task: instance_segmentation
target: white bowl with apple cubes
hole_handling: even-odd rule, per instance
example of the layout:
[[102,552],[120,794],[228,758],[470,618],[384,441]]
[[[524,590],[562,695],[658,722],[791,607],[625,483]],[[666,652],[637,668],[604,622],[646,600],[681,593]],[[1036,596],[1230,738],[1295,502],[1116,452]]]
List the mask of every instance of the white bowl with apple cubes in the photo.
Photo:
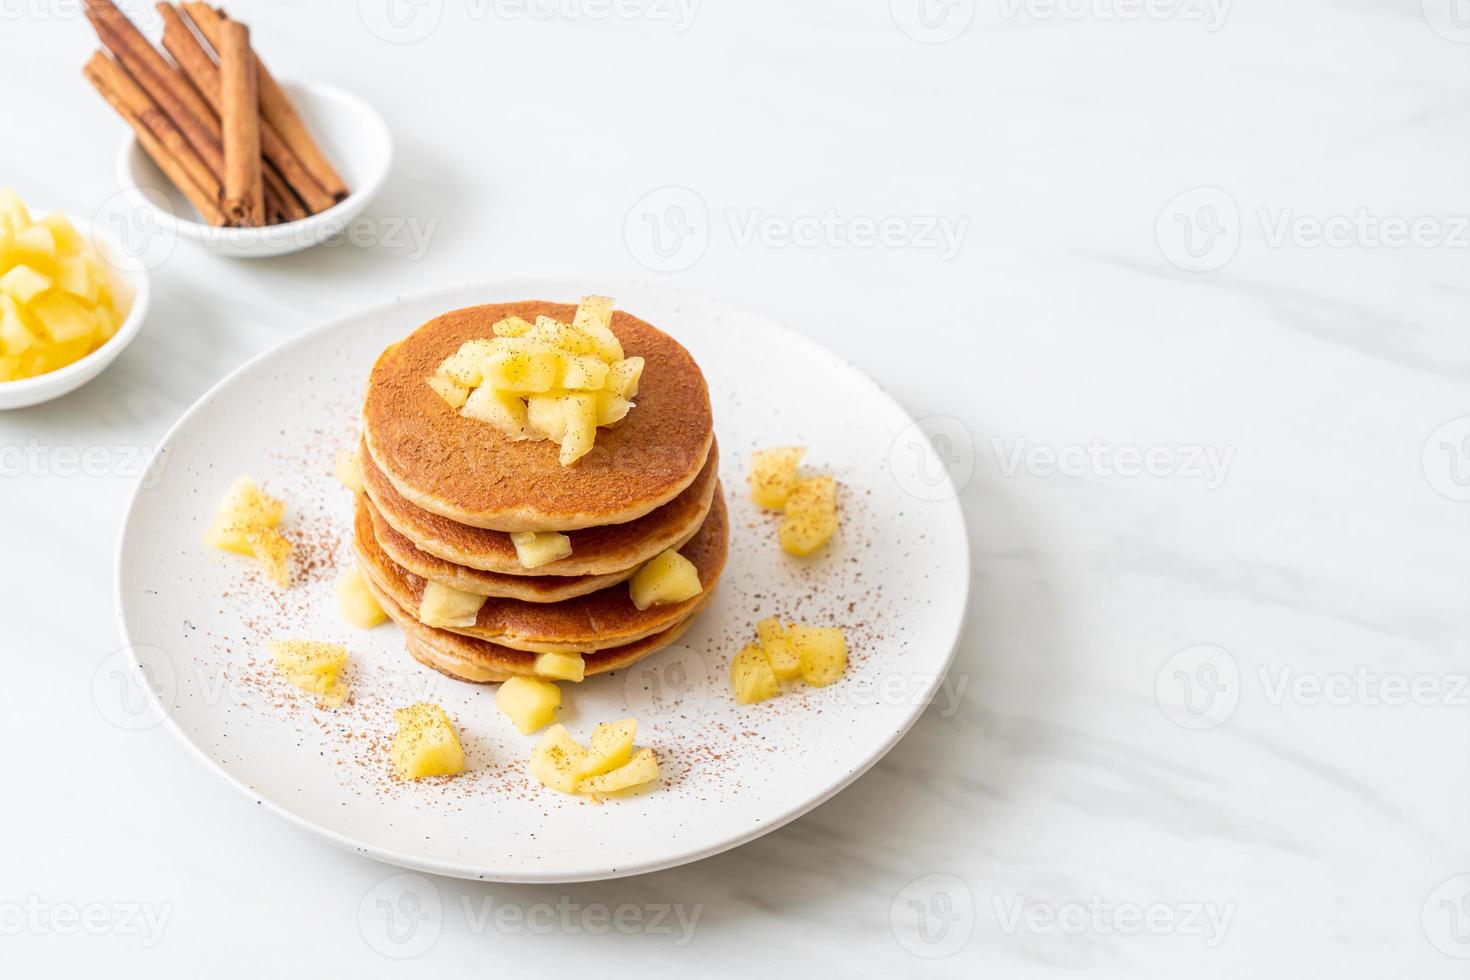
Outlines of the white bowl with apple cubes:
[[149,304],[149,281],[145,271],[129,269],[121,243],[104,229],[56,212],[35,220],[15,192],[0,188],[0,410],[38,405],[74,390],[101,373],[138,334]]

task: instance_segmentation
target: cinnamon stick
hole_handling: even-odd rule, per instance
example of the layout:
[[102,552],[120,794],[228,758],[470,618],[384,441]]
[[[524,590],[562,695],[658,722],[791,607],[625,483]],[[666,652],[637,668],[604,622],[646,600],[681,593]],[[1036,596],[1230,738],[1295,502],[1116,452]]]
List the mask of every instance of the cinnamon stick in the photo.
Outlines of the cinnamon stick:
[[[85,64],[83,72],[96,89],[131,127],[145,151],[209,224],[222,227],[226,222],[225,215],[218,205],[214,186],[207,182],[212,179],[189,145],[156,104],[127,74],[123,68],[98,50]],[[201,184],[197,176],[202,172],[207,183]]]
[[262,166],[263,193],[268,223],[272,224],[307,217],[309,213],[277,169],[267,161]]
[[[282,200],[287,212],[294,215],[290,220],[330,208],[336,202],[306,169],[269,120],[261,118],[260,137],[263,154],[279,173],[280,182],[270,180],[268,167],[266,183],[285,183],[294,194],[285,194],[277,187],[278,196],[293,200]],[[211,57],[180,14],[176,6],[166,3],[159,3],[155,6],[163,21],[163,46],[217,114],[221,110],[219,71]]]
[[[256,54],[257,83],[262,116],[274,126],[306,168],[334,201],[343,201],[349,192],[345,182],[332,166],[313,139],[289,98]],[[200,31],[218,52],[221,42],[221,25],[228,19],[224,12],[198,0],[181,4]]]
[[264,225],[264,206],[255,61],[251,50],[248,27],[236,20],[223,22],[220,31],[221,123],[223,132],[224,168],[224,208],[227,213],[239,213],[245,225]]
[[213,174],[213,181],[196,180],[204,190],[213,191],[223,177],[223,153],[217,134],[213,131],[208,105],[175,68],[169,64],[110,0],[85,0],[85,12],[105,47],[165,114],[192,149],[194,154]]

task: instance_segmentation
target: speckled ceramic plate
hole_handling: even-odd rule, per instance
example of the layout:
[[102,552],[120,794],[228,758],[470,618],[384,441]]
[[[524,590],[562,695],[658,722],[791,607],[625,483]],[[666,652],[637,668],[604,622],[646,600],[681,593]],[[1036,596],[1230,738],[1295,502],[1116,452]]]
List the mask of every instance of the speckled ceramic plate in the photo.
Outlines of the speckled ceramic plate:
[[[968,587],[966,532],[946,467],[955,464],[954,447],[927,437],[873,382],[836,356],[776,322],[711,301],[632,284],[541,279],[506,281],[405,299],[320,326],[252,360],[206,394],[174,427],[128,511],[119,545],[116,592],[124,641],[157,714],[197,756],[261,804],[340,845],[393,864],[460,877],[529,882],[592,880],[670,867],[723,851],[775,829],[829,798],[869,768],[907,731],[937,691],[961,628]],[[710,380],[733,530],[729,563],[716,600],[680,642],[630,669],[565,687],[561,720],[581,739],[596,722],[633,714],[640,722],[638,743],[655,749],[664,775],[658,788],[601,804],[542,789],[525,772],[533,737],[519,735],[494,706],[495,687],[456,682],[413,663],[391,623],[365,633],[345,625],[336,608],[333,581],[349,557],[350,496],[332,476],[336,448],[355,445],[356,412],[367,371],[381,349],[438,312],[475,303],[537,298],[569,301],[595,290],[671,333],[689,348]],[[744,495],[750,450],[792,443],[808,445],[808,468],[833,472],[841,482],[842,530],[824,555],[804,562],[783,555],[776,542],[777,517],[756,510]],[[798,684],[774,701],[739,707],[728,689],[728,662],[768,615],[847,627],[851,658],[846,678],[822,690]],[[295,584],[283,592],[263,580],[249,559],[206,550],[200,543],[214,506],[233,478],[247,472],[289,503],[283,529],[297,542]],[[466,747],[468,771],[457,778],[401,783],[388,764],[393,709],[423,698],[446,707]],[[325,711],[276,676],[265,646],[272,637],[342,641],[352,654],[349,704]]]

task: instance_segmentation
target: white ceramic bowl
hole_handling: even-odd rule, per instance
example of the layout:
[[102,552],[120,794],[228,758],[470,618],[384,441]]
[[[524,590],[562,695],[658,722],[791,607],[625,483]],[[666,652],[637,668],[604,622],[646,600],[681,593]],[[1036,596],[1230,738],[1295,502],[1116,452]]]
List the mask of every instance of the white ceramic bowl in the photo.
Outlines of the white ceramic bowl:
[[312,247],[345,230],[377,194],[389,171],[392,157],[391,135],[383,118],[365,102],[348,92],[327,85],[281,82],[309,130],[352,191],[346,199],[323,212],[299,220],[260,228],[217,228],[206,223],[151,160],[129,132],[117,158],[117,179],[125,189],[148,188],[150,194],[136,193],[139,208],[152,213],[160,225],[219,254],[239,258],[261,258],[284,255]]
[[77,230],[90,239],[98,250],[111,277],[114,296],[119,303],[128,303],[128,311],[117,332],[96,350],[75,362],[48,373],[25,379],[0,382],[0,410],[26,407],[48,401],[74,390],[95,377],[114,360],[139,332],[147,311],[150,293],[147,273],[141,270],[133,271],[118,238],[99,227],[68,214]]

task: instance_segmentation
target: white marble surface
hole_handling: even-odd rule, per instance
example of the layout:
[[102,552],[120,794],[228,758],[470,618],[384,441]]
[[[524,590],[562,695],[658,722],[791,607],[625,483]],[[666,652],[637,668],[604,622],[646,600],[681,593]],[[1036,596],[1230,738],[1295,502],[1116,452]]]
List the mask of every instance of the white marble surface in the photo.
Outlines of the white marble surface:
[[[0,689],[7,784],[0,828],[0,969],[9,975],[187,976],[379,972],[393,953],[447,976],[575,973],[739,976],[816,970],[866,976],[1463,976],[1470,939],[1470,808],[1466,536],[1470,529],[1470,334],[1466,334],[1470,38],[1438,0],[1276,3],[957,0],[912,31],[936,45],[901,31],[884,0],[790,4],[766,0],[521,6],[434,0],[400,9],[413,43],[385,43],[384,3],[238,2],[276,72],[342,84],[372,101],[394,126],[400,157],[374,214],[383,244],[325,249],[256,265],[219,260],[182,241],[154,273],[154,309],[140,339],[102,378],[62,402],[1,415],[6,683]],[[805,819],[735,852],[670,872],[583,887],[429,884],[439,915],[410,920],[389,868],[340,852],[266,814],[208,774],[160,729],[122,731],[93,679],[117,646],[111,615],[112,550],[139,447],[152,447],[193,399],[244,359],[328,316],[425,287],[508,274],[580,272],[641,276],[777,314],[876,376],[916,416],[934,416],[954,447],[976,574],[970,621],[955,667],[958,705],[936,705],[877,769]],[[70,5],[0,1],[0,178],[38,205],[91,214],[113,193],[112,155],[123,130],[78,74],[93,41]],[[1210,711],[1193,716],[1175,700],[1184,676],[1218,682]],[[697,234],[651,250],[644,213],[678,227],[681,206]],[[1201,222],[1224,230],[1192,259],[1174,212]],[[863,222],[891,217],[890,241],[862,247]],[[627,902],[642,916],[625,935],[602,917]],[[408,221],[432,232],[421,250],[388,233]],[[1395,224],[1419,218],[1418,243],[1392,245]],[[1153,473],[1119,473],[1153,446]],[[955,232],[952,255],[926,225]],[[383,898],[405,931],[388,934]]]

